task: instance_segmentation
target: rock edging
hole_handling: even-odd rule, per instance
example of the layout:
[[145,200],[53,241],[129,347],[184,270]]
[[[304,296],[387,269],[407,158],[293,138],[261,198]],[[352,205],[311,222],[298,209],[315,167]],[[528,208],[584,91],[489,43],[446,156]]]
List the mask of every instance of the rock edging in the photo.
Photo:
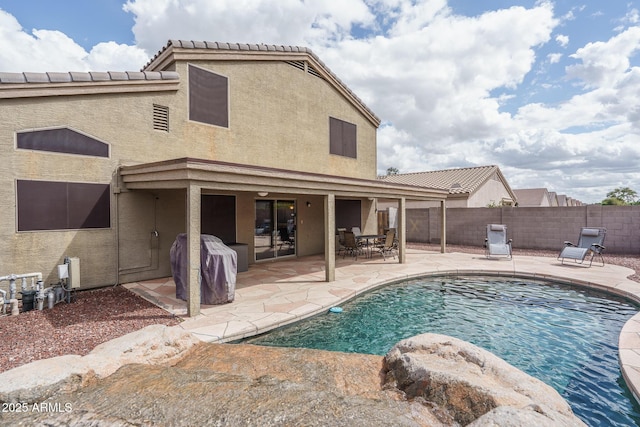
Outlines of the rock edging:
[[181,358],[187,350],[200,341],[191,334],[178,327],[170,327],[163,325],[151,325],[137,331],[98,345],[87,356],[67,355],[37,361],[0,373],[0,402],[35,402],[43,400],[57,392],[73,392],[91,380],[107,377],[124,365],[132,363],[153,364],[172,364]]

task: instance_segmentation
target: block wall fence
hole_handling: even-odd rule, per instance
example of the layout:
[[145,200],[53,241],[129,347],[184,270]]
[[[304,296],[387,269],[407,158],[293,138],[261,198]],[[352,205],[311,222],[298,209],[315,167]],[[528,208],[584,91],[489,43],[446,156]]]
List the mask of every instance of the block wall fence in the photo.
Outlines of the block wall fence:
[[[581,227],[603,227],[607,229],[605,241],[606,253],[631,254],[640,254],[640,206],[614,206],[588,205],[573,207],[512,207],[490,208],[446,208],[446,222],[447,244],[482,246],[486,235],[486,224],[506,224],[509,238],[513,239],[513,249],[533,249],[560,250],[564,241],[577,242]],[[407,209],[407,242],[440,243],[440,207],[419,209]]]

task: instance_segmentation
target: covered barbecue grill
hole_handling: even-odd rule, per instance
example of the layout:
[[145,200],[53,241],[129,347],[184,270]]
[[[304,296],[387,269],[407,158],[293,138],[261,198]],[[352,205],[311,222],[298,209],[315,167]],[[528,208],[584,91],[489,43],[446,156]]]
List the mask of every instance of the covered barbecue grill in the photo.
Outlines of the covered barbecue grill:
[[[201,304],[211,305],[228,303],[234,301],[237,269],[237,253],[223,243],[221,239],[211,235],[202,234],[200,240],[201,245],[200,257],[201,265],[199,279],[201,286]],[[170,250],[170,258],[173,278],[176,285],[176,298],[187,301],[187,277],[189,270],[187,259],[188,246],[186,233],[182,233],[177,236]]]

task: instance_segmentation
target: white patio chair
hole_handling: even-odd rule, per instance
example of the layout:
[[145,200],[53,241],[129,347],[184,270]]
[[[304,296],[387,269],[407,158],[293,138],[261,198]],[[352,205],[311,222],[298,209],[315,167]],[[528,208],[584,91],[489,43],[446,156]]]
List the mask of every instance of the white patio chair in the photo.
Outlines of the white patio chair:
[[603,267],[604,265],[604,260],[602,254],[605,249],[603,245],[606,234],[606,228],[586,228],[582,227],[580,233],[578,243],[574,244],[568,241],[564,242],[565,247],[563,248],[558,257],[562,264],[564,264],[564,258],[572,259],[579,264],[583,264],[590,254],[589,267],[592,265],[594,257],[599,256]]
[[488,224],[486,230],[486,236],[484,245],[486,258],[493,256],[506,256],[511,259],[512,255],[512,239],[507,239],[507,229],[506,225],[498,224]]

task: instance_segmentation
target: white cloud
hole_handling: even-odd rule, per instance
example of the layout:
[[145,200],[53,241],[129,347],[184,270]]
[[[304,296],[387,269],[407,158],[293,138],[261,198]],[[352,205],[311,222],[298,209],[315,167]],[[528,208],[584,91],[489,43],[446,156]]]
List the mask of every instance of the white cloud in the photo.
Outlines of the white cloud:
[[571,57],[581,61],[581,63],[573,65],[567,67],[567,75],[571,78],[580,79],[586,87],[590,88],[604,86],[612,86],[630,67],[630,57],[640,49],[640,27],[632,27],[605,42],[593,42],[577,50]]
[[566,35],[557,35],[555,39],[558,44],[562,47],[566,47],[568,45],[569,41],[569,37]]
[[0,10],[0,42],[3,46],[0,50],[0,63],[4,72],[34,72],[107,70],[111,71],[138,70],[149,59],[144,51],[134,46],[121,45],[111,42],[98,44],[88,53],[79,45],[61,31],[42,30],[34,29],[31,33],[27,33],[12,15]]
[[623,23],[634,25],[640,23],[640,12],[635,8],[634,8],[630,10],[629,11],[622,20]]
[[[98,44],[92,48],[86,59],[86,63],[89,69],[93,71],[135,71],[141,69],[150,58],[145,51],[137,47],[113,42],[104,42]],[[136,64],[132,69],[132,64]]]
[[558,53],[554,53],[547,55],[549,62],[550,63],[552,64],[560,62],[560,61],[563,56],[562,54]]
[[135,15],[135,24],[133,29],[138,45],[151,53],[165,45],[168,39],[204,40],[210,41],[299,45],[323,45],[347,37],[352,25],[370,26],[374,24],[375,19],[364,2],[360,0],[345,2],[341,0],[327,0],[323,2],[294,0],[218,0],[214,3],[208,0],[128,0],[123,9]]

